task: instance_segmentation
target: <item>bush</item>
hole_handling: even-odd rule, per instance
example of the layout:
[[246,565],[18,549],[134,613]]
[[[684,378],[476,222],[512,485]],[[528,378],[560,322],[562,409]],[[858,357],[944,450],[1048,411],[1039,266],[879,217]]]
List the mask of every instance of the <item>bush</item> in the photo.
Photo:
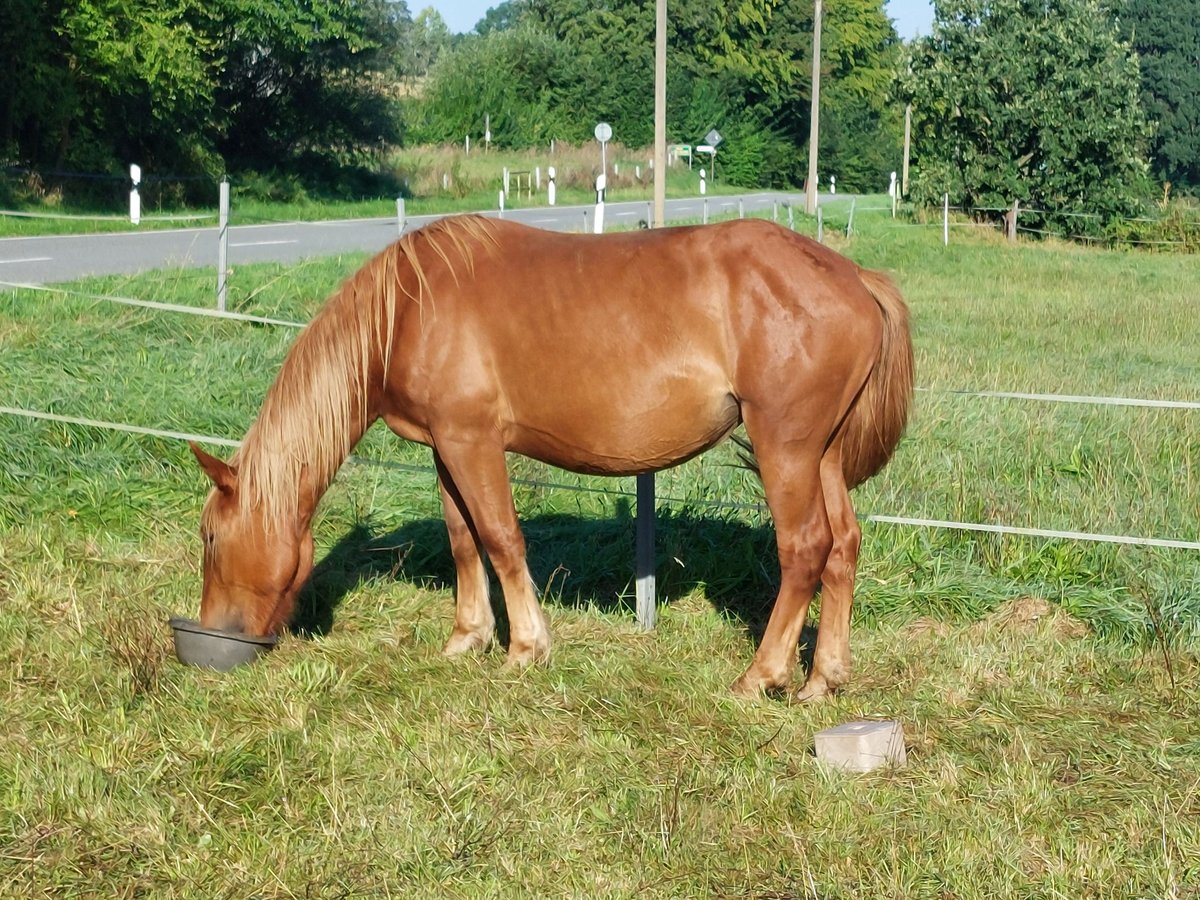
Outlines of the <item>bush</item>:
[[1110,242],[1188,253],[1200,253],[1200,203],[1179,201],[1168,205],[1160,215],[1114,221],[1105,231],[1105,236]]

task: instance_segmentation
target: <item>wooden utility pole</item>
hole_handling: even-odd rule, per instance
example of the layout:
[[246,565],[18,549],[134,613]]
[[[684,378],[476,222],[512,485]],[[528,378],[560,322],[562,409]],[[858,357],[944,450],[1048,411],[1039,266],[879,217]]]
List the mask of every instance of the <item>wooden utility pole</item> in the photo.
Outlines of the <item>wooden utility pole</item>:
[[656,0],[655,96],[654,195],[653,228],[662,228],[665,224],[665,188],[667,163],[666,148],[666,56],[667,34],[667,0]]
[[806,212],[810,215],[815,215],[817,209],[819,121],[820,103],[820,45],[822,21],[822,0],[815,0],[814,15],[812,84],[809,159],[806,186]]

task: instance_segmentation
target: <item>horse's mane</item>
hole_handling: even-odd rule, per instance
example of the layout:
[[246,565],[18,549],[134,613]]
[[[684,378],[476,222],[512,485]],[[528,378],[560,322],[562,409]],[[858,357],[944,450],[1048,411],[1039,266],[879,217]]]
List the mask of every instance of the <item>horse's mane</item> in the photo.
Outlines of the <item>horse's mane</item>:
[[372,385],[368,383],[373,368],[386,373],[390,365],[399,294],[416,303],[424,316],[426,304],[434,301],[426,268],[440,260],[457,284],[461,270],[473,275],[476,250],[497,244],[492,223],[481,216],[459,216],[439,220],[400,239],[374,257],[340,286],[294,342],[264,400],[262,407],[231,462],[238,471],[243,514],[255,509],[270,531],[296,519],[301,479],[310,481],[319,498],[370,424],[368,405]]

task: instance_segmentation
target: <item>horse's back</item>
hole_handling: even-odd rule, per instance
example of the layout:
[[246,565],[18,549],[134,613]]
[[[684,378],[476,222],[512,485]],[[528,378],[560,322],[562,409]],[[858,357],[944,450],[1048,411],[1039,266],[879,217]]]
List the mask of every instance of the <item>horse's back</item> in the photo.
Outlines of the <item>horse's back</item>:
[[837,254],[768,222],[747,220],[716,226],[666,229],[605,236],[562,235],[505,222],[488,223],[495,244],[476,249],[469,274],[431,266],[429,290],[432,310],[419,329],[430,392],[443,407],[472,408],[496,420],[509,448],[572,469],[618,473],[652,470],[679,462],[722,440],[739,422],[742,402],[767,403],[804,388],[815,364],[834,365],[850,345],[871,341],[873,303],[857,278],[857,267]]

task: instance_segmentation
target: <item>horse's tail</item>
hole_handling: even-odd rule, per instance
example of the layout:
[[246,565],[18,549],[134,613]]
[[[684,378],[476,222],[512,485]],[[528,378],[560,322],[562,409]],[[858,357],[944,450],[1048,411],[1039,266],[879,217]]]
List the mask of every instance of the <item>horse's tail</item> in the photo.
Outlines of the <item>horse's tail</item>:
[[859,277],[878,305],[883,317],[883,330],[878,358],[862,390],[851,407],[843,426],[843,471],[847,486],[853,488],[876,474],[891,457],[906,426],[913,390],[914,372],[908,308],[892,280],[883,273],[860,268]]

